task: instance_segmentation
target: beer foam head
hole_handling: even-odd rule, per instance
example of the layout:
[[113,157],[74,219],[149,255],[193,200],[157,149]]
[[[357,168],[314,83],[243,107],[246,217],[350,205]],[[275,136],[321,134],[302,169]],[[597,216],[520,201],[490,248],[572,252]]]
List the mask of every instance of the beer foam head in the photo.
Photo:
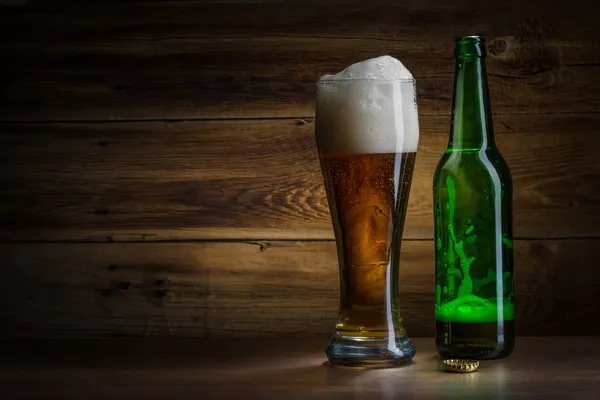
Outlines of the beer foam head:
[[336,75],[325,75],[319,79],[317,92],[316,123],[317,143],[320,151],[329,154],[363,154],[417,152],[419,133],[415,83],[410,72],[399,60],[389,56],[381,56],[351,65]]

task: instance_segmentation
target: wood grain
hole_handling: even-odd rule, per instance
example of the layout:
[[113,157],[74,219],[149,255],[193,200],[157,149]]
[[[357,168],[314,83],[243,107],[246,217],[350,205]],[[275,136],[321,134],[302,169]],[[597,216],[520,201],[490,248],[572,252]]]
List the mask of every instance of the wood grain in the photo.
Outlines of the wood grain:
[[[331,227],[313,139],[315,80],[322,74],[337,71],[355,61],[387,53],[400,58],[417,77],[421,138],[404,237],[424,240],[404,242],[402,299],[409,333],[414,336],[433,334],[431,177],[447,141],[453,72],[452,35],[480,33],[488,35],[488,70],[498,144],[512,170],[515,186],[515,233],[520,239],[516,244],[519,335],[599,334],[600,303],[597,243],[600,237],[600,95],[600,26],[591,3],[567,7],[555,0],[473,2],[466,0],[383,1],[328,1],[159,1],[34,0],[0,2],[24,5],[0,8],[0,232],[2,337],[102,337],[127,336],[246,337],[304,336],[331,332],[337,307],[337,268],[333,242]],[[46,374],[38,382],[47,393],[66,393],[66,381],[95,382],[110,395],[110,372],[62,378],[59,371]],[[296,389],[313,380],[347,386],[349,382],[310,374],[286,381]],[[482,379],[484,393],[513,394],[515,388]],[[546,379],[544,395],[561,394],[559,382]],[[428,384],[431,392],[461,389],[455,381],[449,386]],[[155,382],[155,376],[133,373],[139,383]],[[222,388],[210,393],[235,396],[240,393]],[[556,345],[543,347],[544,354],[556,354]],[[588,375],[582,370],[574,379],[585,383]],[[9,375],[9,381],[24,382],[28,377]],[[85,393],[89,384],[69,393]],[[127,397],[144,391],[139,385]],[[276,393],[259,387],[255,393]],[[218,385],[231,385],[225,378]]]
[[419,107],[422,115],[449,115],[453,72],[452,35],[482,33],[488,34],[490,49],[488,63],[491,94],[494,110],[497,114],[575,113],[600,111],[600,79],[600,53],[597,38],[600,33],[591,4],[566,8],[558,1],[505,2],[500,1],[473,3],[466,0],[449,3],[442,0],[431,0],[417,3],[405,0],[396,2],[354,2],[344,7],[313,2],[222,4],[190,2],[155,2],[128,4],[73,4],[6,9],[0,15],[0,50],[4,60],[0,67],[0,82],[3,88],[0,121],[163,119],[268,117],[304,117],[314,115],[315,80],[323,74],[335,72],[356,61],[383,54],[391,54],[401,59],[417,78]]
[[[111,241],[232,238],[237,239],[333,239],[333,234],[314,139],[314,125],[311,120],[271,120],[267,121],[215,121],[168,123],[52,124],[22,124],[0,127],[0,241],[46,240]],[[515,189],[515,235],[522,238],[575,237],[596,237],[600,235],[600,136],[596,134],[600,119],[596,114],[570,116],[497,116],[495,120],[497,142],[512,171]],[[405,238],[433,238],[431,182],[434,170],[447,144],[449,117],[426,117],[421,119],[421,136],[405,227]]]
[[[508,359],[484,362],[477,373],[469,374],[449,374],[438,371],[438,359],[432,338],[419,338],[415,340],[417,351],[413,364],[404,368],[369,370],[335,368],[322,364],[325,360],[324,349],[327,337],[302,339],[254,340],[165,340],[157,339],[129,340],[47,341],[5,342],[1,344],[0,380],[5,398],[55,398],[118,399],[133,398],[156,399],[172,398],[183,399],[207,399],[326,399],[330,400],[365,399],[528,399],[563,399],[596,400],[600,385],[597,377],[600,371],[597,355],[600,350],[600,338],[520,338],[514,353]],[[556,348],[566,348],[558,364],[556,358]]]
[[0,0],[0,7],[22,6],[27,5],[27,1],[29,0]]
[[[137,336],[212,337],[302,336],[332,332],[339,300],[337,261],[334,242],[207,242],[201,243],[1,244],[3,278],[0,282],[0,317],[4,323],[1,337],[92,337]],[[543,240],[517,241],[515,258],[518,335],[583,335],[600,334],[600,301],[596,295],[600,289],[600,256],[596,250],[600,242],[596,240]],[[401,267],[401,305],[407,330],[411,336],[433,336],[433,243],[429,241],[405,241],[402,248]]]

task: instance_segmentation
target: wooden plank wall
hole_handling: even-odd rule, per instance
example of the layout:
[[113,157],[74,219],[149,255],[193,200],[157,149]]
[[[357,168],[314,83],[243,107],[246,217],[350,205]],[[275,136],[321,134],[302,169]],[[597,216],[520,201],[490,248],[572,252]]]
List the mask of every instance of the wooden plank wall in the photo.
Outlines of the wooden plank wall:
[[591,7],[585,4],[567,7],[557,1],[415,1],[326,2],[140,1],[136,2],[36,0],[0,7],[0,88],[0,315],[3,337],[180,336],[184,337],[303,335],[331,332],[337,311],[338,283],[333,236],[313,138],[315,81],[321,75],[369,57],[388,53],[401,59],[417,78],[421,139],[407,217],[401,267],[403,311],[409,335],[433,335],[432,173],[447,143],[453,71],[452,38],[459,34],[485,33],[488,37],[488,68],[497,142],[513,173],[515,188],[516,265],[518,333],[522,335],[579,335],[600,333],[600,215],[600,26]]

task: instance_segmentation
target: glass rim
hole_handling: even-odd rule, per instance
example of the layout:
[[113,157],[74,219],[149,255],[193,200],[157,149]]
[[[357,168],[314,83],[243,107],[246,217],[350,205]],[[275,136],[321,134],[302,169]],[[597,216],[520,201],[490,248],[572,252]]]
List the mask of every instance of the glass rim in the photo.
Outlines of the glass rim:
[[396,82],[405,83],[415,83],[417,79],[413,78],[389,78],[385,79],[373,78],[336,78],[334,79],[320,79],[317,81],[317,85],[324,84],[331,84],[337,82],[343,83],[354,82],[371,82],[392,83]]

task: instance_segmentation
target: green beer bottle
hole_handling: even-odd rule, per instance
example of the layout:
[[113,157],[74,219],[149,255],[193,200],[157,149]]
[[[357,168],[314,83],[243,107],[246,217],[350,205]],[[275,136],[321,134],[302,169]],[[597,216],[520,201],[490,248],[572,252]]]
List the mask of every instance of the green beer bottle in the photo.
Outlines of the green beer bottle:
[[508,167],[495,144],[485,65],[485,39],[481,36],[463,36],[456,39],[455,48],[456,63],[450,140],[446,151],[436,169],[433,183],[435,240],[436,346],[441,357],[487,359],[506,357],[514,348],[514,296],[513,273],[512,200],[512,178]]

